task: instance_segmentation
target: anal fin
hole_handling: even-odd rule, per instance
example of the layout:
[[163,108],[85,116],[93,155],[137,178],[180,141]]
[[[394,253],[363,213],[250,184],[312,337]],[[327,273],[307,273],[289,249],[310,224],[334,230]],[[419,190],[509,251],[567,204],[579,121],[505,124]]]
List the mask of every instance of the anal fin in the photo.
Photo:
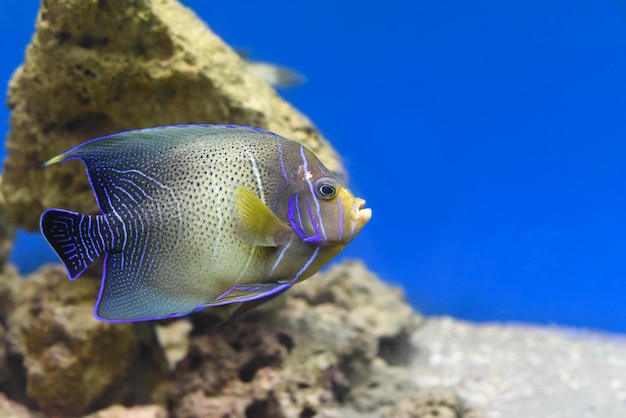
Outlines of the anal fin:
[[277,292],[259,299],[251,300],[240,304],[237,309],[232,312],[228,318],[223,321],[224,323],[236,318],[257,307],[271,301],[289,289],[289,287],[285,287],[287,288],[282,289]]
[[272,296],[280,293],[286,290],[294,284],[291,282],[282,283],[278,282],[274,282],[270,283],[244,283],[235,285],[221,295],[216,298],[211,302],[207,303],[203,307],[219,306],[234,303],[248,302]]

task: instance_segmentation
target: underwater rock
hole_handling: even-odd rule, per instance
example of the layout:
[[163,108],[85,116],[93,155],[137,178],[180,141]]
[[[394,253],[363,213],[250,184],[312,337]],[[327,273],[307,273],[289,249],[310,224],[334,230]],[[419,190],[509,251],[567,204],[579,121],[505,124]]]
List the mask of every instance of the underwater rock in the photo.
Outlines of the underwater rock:
[[[218,328],[207,328],[202,317],[210,313],[202,312],[192,315],[193,326],[189,354],[178,364],[175,374],[175,389],[170,399],[173,406],[172,415],[176,417],[230,416],[235,417],[340,417],[352,414],[373,414],[379,416],[394,403],[416,391],[406,367],[411,350],[409,338],[422,320],[406,303],[400,290],[385,285],[359,262],[341,263],[295,287],[284,298],[277,311],[264,310],[264,322],[259,321],[261,311],[256,311]],[[360,401],[363,396],[371,397],[374,401]]]
[[[307,281],[307,286],[295,286],[291,291],[292,298],[287,300],[292,303],[306,303],[307,307],[298,311],[304,314],[331,309],[335,312],[331,316],[337,318],[343,314],[348,320],[353,322],[352,327],[365,332],[371,337],[377,346],[375,352],[390,364],[405,364],[409,359],[411,346],[408,339],[421,322],[422,318],[404,299],[403,291],[384,282],[366,268],[362,261],[347,261],[330,268],[327,273],[316,276],[314,280]],[[299,318],[308,326],[319,327],[319,322],[304,318]],[[294,327],[302,326],[294,316],[284,318]],[[318,330],[312,328],[308,333],[314,339],[318,339],[315,335]],[[337,340],[326,335],[320,339]],[[331,328],[331,333],[336,337],[337,330]],[[334,345],[339,341],[329,341]]]
[[25,387],[24,372],[22,364],[23,357],[9,346],[8,341],[7,319],[9,314],[15,309],[16,303],[16,293],[21,283],[20,277],[15,267],[11,265],[6,265],[0,276],[0,392],[4,393],[13,399],[23,402],[26,400],[25,395]]
[[295,286],[285,308],[279,312],[280,319],[298,338],[308,350],[324,350],[336,357],[338,369],[349,384],[339,400],[347,403],[357,410],[363,412],[370,412],[393,403],[415,389],[405,369],[411,358],[412,348],[410,337],[423,320],[405,301],[401,290],[384,283],[372,273],[358,260],[333,266],[328,271],[313,278],[305,285]]
[[[4,267],[10,255],[15,237],[15,228],[8,216],[6,206],[6,200],[1,192],[0,194],[0,270]],[[0,176],[0,189],[2,182],[2,176]]]
[[7,354],[16,362],[21,359],[23,376],[15,376],[23,382],[24,395],[35,403],[46,415],[59,416],[77,416],[114,403],[146,403],[162,401],[167,370],[166,362],[150,323],[126,324],[114,324],[96,320],[93,315],[93,305],[98,293],[99,283],[95,280],[86,279],[69,282],[62,266],[45,266],[37,272],[14,286],[14,309],[6,316],[7,338]]
[[5,391],[10,383],[11,378],[8,366],[9,366],[7,357],[6,348],[4,342],[6,339],[6,331],[4,325],[0,324],[0,381],[0,392]]
[[162,405],[147,405],[130,407],[126,407],[119,405],[115,405],[85,416],[83,418],[167,418],[167,411]]
[[155,329],[159,343],[165,354],[169,369],[172,370],[176,367],[176,364],[186,356],[189,349],[189,336],[192,326],[190,322],[185,320],[175,320],[171,321],[160,321],[155,324]]
[[482,412],[466,405],[452,389],[444,387],[435,387],[422,389],[402,400],[391,408],[384,418],[483,418],[486,416]]
[[8,157],[5,161],[2,189],[7,201],[7,211],[18,227],[36,230],[41,212],[47,207],[60,207],[88,213],[97,212],[97,207],[80,163],[73,162],[43,171],[40,164],[55,155],[91,138],[137,128],[188,123],[230,123],[264,128],[306,144],[332,171],[345,175],[337,154],[323,138],[309,120],[280,98],[273,89],[249,72],[243,60],[225,44],[191,11],[174,0],[118,0],[96,1],[72,0],[50,0],[43,2],[36,23],[36,32],[27,50],[24,64],[17,69],[9,85],[8,103],[11,109],[10,131],[7,141]]
[[4,324],[9,313],[13,311],[16,303],[15,296],[18,288],[21,284],[19,274],[14,265],[7,264],[0,274],[0,322]]
[[[428,393],[416,386],[411,367],[415,342],[408,335],[414,335],[424,321],[405,301],[401,291],[382,282],[360,262],[343,262],[294,287],[292,291],[263,307],[218,327],[214,326],[219,310],[205,309],[186,318],[142,323],[113,323],[97,321],[93,316],[93,308],[98,292],[98,282],[88,277],[70,282],[61,266],[44,266],[36,273],[22,280],[10,265],[0,276],[0,344],[0,388],[8,397],[48,416],[129,417],[202,417],[265,418],[309,417],[324,418],[355,417],[424,417],[433,416],[461,418],[478,417],[453,392],[442,390]],[[163,349],[174,369],[170,373]]]
[[4,394],[0,392],[0,417],[7,418],[45,418],[43,414],[36,412],[31,411],[24,406],[7,398]]

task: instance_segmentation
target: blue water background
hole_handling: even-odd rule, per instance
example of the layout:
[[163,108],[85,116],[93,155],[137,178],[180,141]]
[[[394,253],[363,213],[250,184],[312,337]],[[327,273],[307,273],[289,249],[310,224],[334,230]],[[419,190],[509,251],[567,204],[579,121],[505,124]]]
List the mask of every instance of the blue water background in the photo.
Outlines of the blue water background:
[[[345,158],[355,193],[367,199],[374,218],[344,255],[360,258],[384,280],[402,285],[416,308],[428,314],[446,314],[473,320],[508,320],[567,325],[626,332],[626,52],[626,5],[618,0],[471,0],[394,0],[386,1],[320,0],[313,2],[185,0],[229,44],[250,49],[254,58],[290,65],[308,76],[307,85],[280,93],[311,118]],[[0,31],[3,41],[0,79],[7,80],[23,59],[24,49],[32,35],[38,2],[7,1],[0,4]],[[57,261],[38,235],[20,234],[12,259],[25,273],[46,261]],[[0,116],[0,131],[7,132],[9,111],[3,107]]]

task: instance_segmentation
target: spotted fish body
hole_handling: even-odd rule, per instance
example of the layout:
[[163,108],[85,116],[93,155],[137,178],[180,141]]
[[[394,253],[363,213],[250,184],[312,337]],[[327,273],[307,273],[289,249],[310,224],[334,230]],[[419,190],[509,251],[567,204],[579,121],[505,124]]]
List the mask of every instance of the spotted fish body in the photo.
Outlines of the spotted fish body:
[[41,231],[65,265],[71,280],[75,279],[96,259],[104,253],[104,273],[95,313],[97,318],[112,321],[134,321],[181,316],[205,307],[238,304],[234,316],[282,293],[295,283],[311,276],[344,248],[370,218],[372,211],[363,208],[365,201],[354,197],[341,182],[307,149],[299,143],[259,129],[226,125],[185,125],[133,131],[91,140],[50,160],[46,165],[77,158],[84,163],[102,215],[87,215],[51,208],[41,215]]

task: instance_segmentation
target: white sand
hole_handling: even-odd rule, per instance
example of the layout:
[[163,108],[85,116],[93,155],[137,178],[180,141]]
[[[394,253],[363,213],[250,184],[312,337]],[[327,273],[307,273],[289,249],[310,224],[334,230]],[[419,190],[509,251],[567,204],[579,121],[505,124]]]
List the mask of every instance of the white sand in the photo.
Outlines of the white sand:
[[488,418],[588,418],[592,417],[613,418],[626,418],[626,336],[595,333],[565,328],[499,324],[476,324],[444,318],[429,318],[413,337],[418,350],[413,368],[416,382],[420,386],[444,385],[454,387],[462,397],[472,404],[486,408]]

